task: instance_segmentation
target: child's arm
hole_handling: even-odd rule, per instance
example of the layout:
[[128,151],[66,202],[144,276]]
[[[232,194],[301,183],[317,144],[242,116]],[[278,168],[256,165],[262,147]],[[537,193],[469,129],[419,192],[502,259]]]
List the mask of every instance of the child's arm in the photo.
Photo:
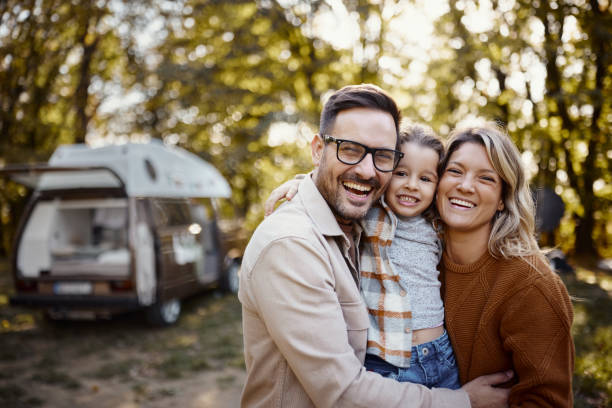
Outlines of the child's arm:
[[294,178],[289,180],[282,184],[278,187],[273,190],[270,194],[264,205],[265,216],[269,216],[274,210],[275,206],[279,201],[283,199],[290,200],[294,197],[298,190],[299,182],[307,175],[301,174],[297,174]]

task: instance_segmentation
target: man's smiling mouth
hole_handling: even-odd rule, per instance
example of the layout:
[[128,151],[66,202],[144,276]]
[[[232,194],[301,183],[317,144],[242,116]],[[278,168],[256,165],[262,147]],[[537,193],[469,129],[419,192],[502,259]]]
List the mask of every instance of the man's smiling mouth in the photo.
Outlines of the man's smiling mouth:
[[352,181],[344,181],[342,184],[346,190],[353,194],[360,195],[367,195],[372,191],[373,187],[370,185],[363,184]]

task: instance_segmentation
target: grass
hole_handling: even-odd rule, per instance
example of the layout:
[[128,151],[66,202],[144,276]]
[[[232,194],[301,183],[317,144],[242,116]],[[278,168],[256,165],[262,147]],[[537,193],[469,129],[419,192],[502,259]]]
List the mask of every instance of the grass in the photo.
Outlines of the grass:
[[[117,383],[127,384],[136,400],[162,399],[176,396],[179,390],[166,386],[149,388],[143,384],[163,384],[164,380],[187,378],[195,372],[206,370],[221,370],[225,367],[244,367],[242,353],[241,310],[236,296],[210,292],[185,300],[183,304],[183,313],[177,325],[167,328],[155,328],[147,324],[142,313],[136,312],[118,316],[111,320],[87,321],[51,321],[45,318],[42,312],[10,306],[7,300],[14,290],[4,262],[0,261],[0,362],[0,407],[42,406],[47,386],[62,392],[84,392],[110,387]],[[218,386],[230,387],[236,380],[222,379]],[[88,364],[80,364],[84,357]]]
[[225,388],[226,388],[234,383],[236,378],[232,375],[218,377],[217,376],[216,381],[220,388],[224,389]]
[[186,350],[174,350],[167,355],[162,362],[157,365],[156,367],[163,376],[170,379],[177,379],[189,374],[191,372],[212,368],[206,357],[199,355],[193,355]]
[[570,277],[565,279],[568,290],[572,296],[576,298],[573,303],[575,316],[572,329],[576,352],[576,357],[574,375],[574,385],[575,407],[609,407],[612,403],[612,297],[608,285],[601,282],[608,282],[611,277],[605,274],[579,267],[576,274],[580,279]]
[[53,367],[57,366],[59,362],[55,354],[47,354],[42,357],[35,366],[37,368],[45,369],[46,368]]
[[15,384],[0,385],[0,401],[3,405],[2,406],[14,408],[27,407],[38,407],[43,406],[43,402],[41,399],[33,397],[28,397],[26,392],[23,387]]
[[3,406],[10,406],[21,400],[26,394],[26,392],[23,388],[18,385],[14,384],[8,384],[0,386],[0,401],[3,401]]
[[77,389],[81,387],[81,383],[69,375],[54,369],[47,370],[43,370],[39,371],[32,375],[31,379],[34,381],[50,385],[57,385],[63,387],[67,389],[73,390]]
[[138,361],[134,359],[126,359],[128,360],[112,361],[104,364],[95,371],[89,375],[92,377],[99,379],[104,379],[119,378],[123,380],[129,379],[129,375],[130,371],[133,367],[138,365]]

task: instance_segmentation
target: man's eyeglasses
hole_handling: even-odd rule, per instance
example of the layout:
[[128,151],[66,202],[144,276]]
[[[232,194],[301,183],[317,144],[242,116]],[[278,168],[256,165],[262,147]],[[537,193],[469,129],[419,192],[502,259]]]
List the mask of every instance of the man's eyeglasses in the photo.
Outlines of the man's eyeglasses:
[[335,142],[337,146],[337,157],[339,161],[345,164],[350,165],[359,164],[368,153],[372,155],[374,167],[381,172],[391,172],[396,168],[400,160],[405,155],[401,152],[393,149],[375,148],[371,148],[360,143],[343,139],[337,139],[328,135],[324,135],[323,139],[325,143]]

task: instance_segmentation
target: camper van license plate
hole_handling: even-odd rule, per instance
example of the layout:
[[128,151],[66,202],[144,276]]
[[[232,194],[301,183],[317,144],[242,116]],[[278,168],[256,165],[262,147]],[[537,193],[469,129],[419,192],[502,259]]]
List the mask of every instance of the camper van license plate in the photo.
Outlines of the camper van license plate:
[[60,295],[84,295],[92,293],[92,287],[91,282],[57,282],[54,286],[54,293]]

